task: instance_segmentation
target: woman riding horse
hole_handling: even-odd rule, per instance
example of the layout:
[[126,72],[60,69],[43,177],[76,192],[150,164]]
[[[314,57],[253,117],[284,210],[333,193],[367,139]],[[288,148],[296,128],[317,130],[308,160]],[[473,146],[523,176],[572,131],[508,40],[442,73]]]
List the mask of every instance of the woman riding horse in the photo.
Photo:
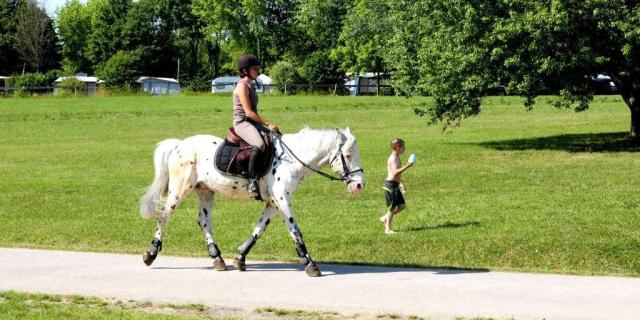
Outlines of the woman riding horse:
[[259,191],[257,180],[257,162],[259,158],[259,153],[264,151],[265,146],[262,138],[260,132],[265,130],[264,126],[267,126],[270,131],[277,132],[278,128],[275,124],[260,117],[258,113],[258,96],[253,85],[253,83],[261,73],[261,65],[258,59],[254,55],[246,54],[238,59],[238,69],[242,78],[237,84],[233,93],[233,124],[236,134],[252,146],[251,154],[248,167],[248,174],[250,181],[247,188],[250,193],[257,195]]

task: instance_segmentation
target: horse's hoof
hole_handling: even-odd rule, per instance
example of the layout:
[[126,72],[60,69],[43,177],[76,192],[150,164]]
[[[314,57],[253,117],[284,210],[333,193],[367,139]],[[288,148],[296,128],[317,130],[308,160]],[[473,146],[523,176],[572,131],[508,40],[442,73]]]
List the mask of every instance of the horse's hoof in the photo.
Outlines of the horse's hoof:
[[237,259],[239,258],[234,258],[233,264],[236,269],[240,271],[246,271],[246,265],[245,260]]
[[143,255],[143,261],[146,266],[150,266],[153,263],[157,256],[157,252],[156,254],[153,254],[149,251],[148,251],[144,254]]
[[227,267],[223,259],[221,258],[216,258],[213,263],[214,269],[220,271],[226,271],[227,269]]
[[306,266],[305,269],[306,274],[310,277],[317,277],[321,276],[321,273],[317,265],[313,264],[310,264]]

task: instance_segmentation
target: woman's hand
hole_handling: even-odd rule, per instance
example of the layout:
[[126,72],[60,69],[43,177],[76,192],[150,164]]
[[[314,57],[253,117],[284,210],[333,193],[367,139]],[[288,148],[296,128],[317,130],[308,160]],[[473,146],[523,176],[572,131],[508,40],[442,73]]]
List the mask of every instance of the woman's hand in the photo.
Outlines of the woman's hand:
[[270,123],[269,122],[268,127],[271,130],[269,131],[275,132],[279,132],[279,130],[278,126],[272,123]]

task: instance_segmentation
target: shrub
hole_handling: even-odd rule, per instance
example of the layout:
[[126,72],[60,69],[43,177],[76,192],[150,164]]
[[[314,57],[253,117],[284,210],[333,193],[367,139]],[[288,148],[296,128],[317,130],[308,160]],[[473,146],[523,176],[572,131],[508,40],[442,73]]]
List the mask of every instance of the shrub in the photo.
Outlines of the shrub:
[[61,71],[57,70],[52,70],[46,73],[27,73],[23,75],[12,77],[11,86],[15,87],[14,95],[20,97],[28,96],[38,92],[48,92],[53,85],[53,83],[58,77]]
[[269,74],[273,81],[277,85],[279,90],[286,93],[291,90],[291,85],[301,80],[295,67],[291,62],[287,61],[277,61],[269,70]]
[[84,93],[84,83],[83,83],[75,77],[68,77],[57,84],[57,88],[55,92],[56,95],[64,96],[71,95],[80,94]]

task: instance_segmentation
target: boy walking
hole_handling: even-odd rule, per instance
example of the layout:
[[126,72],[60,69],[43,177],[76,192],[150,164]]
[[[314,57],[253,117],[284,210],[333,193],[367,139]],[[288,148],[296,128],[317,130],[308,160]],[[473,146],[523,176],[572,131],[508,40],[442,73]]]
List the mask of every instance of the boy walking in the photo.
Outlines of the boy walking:
[[386,234],[391,234],[395,233],[392,228],[392,223],[394,216],[406,208],[405,201],[402,194],[405,190],[403,185],[401,182],[401,174],[413,165],[413,161],[411,161],[406,165],[401,167],[400,155],[404,154],[405,148],[405,144],[403,140],[398,138],[394,138],[391,143],[391,154],[388,159],[387,163],[388,175],[383,188],[386,202],[388,210],[383,216],[379,218],[380,222],[384,224]]

